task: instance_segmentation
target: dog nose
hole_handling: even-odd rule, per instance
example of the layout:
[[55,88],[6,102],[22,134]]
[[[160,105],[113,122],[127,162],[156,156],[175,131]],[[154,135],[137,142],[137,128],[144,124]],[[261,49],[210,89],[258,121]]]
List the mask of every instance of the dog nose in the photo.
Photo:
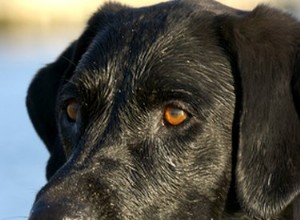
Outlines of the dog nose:
[[81,211],[77,211],[80,209],[76,209],[70,205],[65,205],[66,203],[57,202],[55,203],[48,204],[44,202],[38,201],[39,202],[35,203],[31,211],[30,215],[29,220],[64,220],[66,219],[71,220],[88,219],[92,219],[89,215],[89,218],[84,212],[82,208]]

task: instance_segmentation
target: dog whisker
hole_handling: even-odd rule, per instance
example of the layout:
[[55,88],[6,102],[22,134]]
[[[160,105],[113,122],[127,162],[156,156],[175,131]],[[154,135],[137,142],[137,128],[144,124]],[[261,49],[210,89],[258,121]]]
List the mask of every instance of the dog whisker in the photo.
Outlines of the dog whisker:
[[75,68],[77,66],[76,63],[73,62],[73,60],[67,57],[62,55],[62,59],[63,59],[69,62],[69,64],[73,65]]

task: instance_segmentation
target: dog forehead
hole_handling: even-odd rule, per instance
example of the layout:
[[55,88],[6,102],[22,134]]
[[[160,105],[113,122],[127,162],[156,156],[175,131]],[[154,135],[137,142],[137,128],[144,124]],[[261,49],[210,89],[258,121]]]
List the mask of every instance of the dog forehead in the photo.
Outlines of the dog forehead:
[[171,27],[173,22],[167,20],[168,13],[164,12],[154,15],[150,15],[146,12],[134,11],[130,10],[114,17],[111,22],[99,30],[84,53],[76,68],[76,73],[97,72],[104,73],[108,71],[110,75],[113,72],[123,72],[124,68],[132,69],[137,68],[137,65],[145,64],[154,56],[159,57],[161,53],[164,53],[163,47],[175,46],[173,42],[175,38],[179,38],[185,30],[187,28],[181,28],[180,33],[175,33],[174,27]]
[[[147,64],[152,59],[161,62],[161,56],[171,55],[165,52],[170,52],[173,60],[176,56],[175,52],[183,54],[186,53],[192,56],[192,42],[195,36],[191,36],[194,29],[201,29],[201,25],[206,27],[212,23],[214,15],[208,12],[202,12],[205,14],[199,16],[205,19],[193,20],[200,14],[189,7],[183,6],[178,7],[163,4],[158,6],[140,9],[132,9],[124,10],[118,13],[103,27],[98,30],[96,35],[88,47],[87,51],[83,55],[77,67],[78,72],[84,72],[87,70],[111,69],[113,72],[116,67],[128,67],[131,69],[135,67]],[[203,45],[210,43],[208,42],[202,42]],[[203,31],[203,35],[210,35]],[[204,37],[206,41],[211,37]],[[206,32],[210,32],[213,30],[206,30]],[[201,21],[195,25],[193,23]]]
[[176,80],[179,74],[181,79],[186,78],[187,74],[192,74],[194,79],[196,71],[205,73],[216,65],[211,63],[208,54],[218,58],[219,63],[227,63],[220,51],[214,30],[213,21],[216,14],[205,10],[201,12],[195,10],[189,6],[183,5],[162,4],[157,6],[139,9],[125,9],[113,16],[112,20],[99,30],[87,50],[83,55],[76,69],[74,78],[82,82],[85,88],[100,89],[108,86],[111,88],[117,86],[117,83],[124,83],[130,86],[134,83],[144,81],[150,78],[159,81],[166,78]]
[[180,9],[168,8],[164,5],[160,6],[152,7],[141,9],[130,9],[124,10],[114,15],[108,23],[103,27],[99,29],[90,46],[87,52],[95,53],[103,52],[102,59],[104,59],[108,56],[118,57],[118,55],[122,55],[121,51],[129,54],[125,55],[133,55],[136,53],[140,53],[144,50],[148,50],[156,44],[160,44],[171,43],[171,39],[165,40],[165,37],[179,38],[181,33],[187,30],[188,23],[190,22],[193,11],[184,7],[180,7]]

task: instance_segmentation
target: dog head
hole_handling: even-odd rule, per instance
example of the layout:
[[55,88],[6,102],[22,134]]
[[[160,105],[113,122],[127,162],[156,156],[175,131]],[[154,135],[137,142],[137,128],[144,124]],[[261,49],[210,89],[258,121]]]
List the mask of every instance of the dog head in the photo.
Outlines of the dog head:
[[82,35],[67,48],[57,60],[39,71],[30,86],[27,99],[29,115],[37,132],[51,153],[47,168],[47,185],[38,193],[30,219],[208,219],[292,218],[291,204],[298,194],[300,186],[300,132],[299,111],[300,95],[299,64],[300,24],[288,15],[265,6],[259,6],[251,12],[238,11],[214,2],[175,1],[144,8],[135,9],[116,4],[107,4],[93,15]]

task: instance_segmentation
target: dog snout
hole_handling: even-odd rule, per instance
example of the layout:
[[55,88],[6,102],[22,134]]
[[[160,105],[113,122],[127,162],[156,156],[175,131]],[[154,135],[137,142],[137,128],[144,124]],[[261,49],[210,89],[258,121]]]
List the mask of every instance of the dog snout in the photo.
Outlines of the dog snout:
[[[77,163],[77,166],[72,163],[71,164],[67,164],[58,171],[38,194],[30,214],[29,220],[82,220],[80,219],[89,220],[98,219],[103,216],[105,216],[111,220],[111,216],[115,216],[113,204],[117,204],[111,194],[112,189],[110,187],[108,182],[104,181],[105,177],[99,174],[99,178],[95,178],[92,176],[93,172],[107,174],[106,169],[112,172],[111,165],[107,165],[105,169],[102,165],[98,170],[93,163],[80,167]],[[100,210],[99,211],[99,207],[106,207]],[[108,162],[108,160],[103,160],[103,162]],[[74,169],[69,169],[70,166]],[[80,170],[82,172],[76,172]]]
[[72,205],[68,202],[64,201],[60,201],[52,202],[46,200],[48,199],[41,199],[43,200],[38,200],[34,205],[31,211],[29,220],[68,220],[79,220],[81,219],[92,220],[91,213],[87,214],[88,210],[88,208],[83,204],[78,204],[77,202],[76,206]]

